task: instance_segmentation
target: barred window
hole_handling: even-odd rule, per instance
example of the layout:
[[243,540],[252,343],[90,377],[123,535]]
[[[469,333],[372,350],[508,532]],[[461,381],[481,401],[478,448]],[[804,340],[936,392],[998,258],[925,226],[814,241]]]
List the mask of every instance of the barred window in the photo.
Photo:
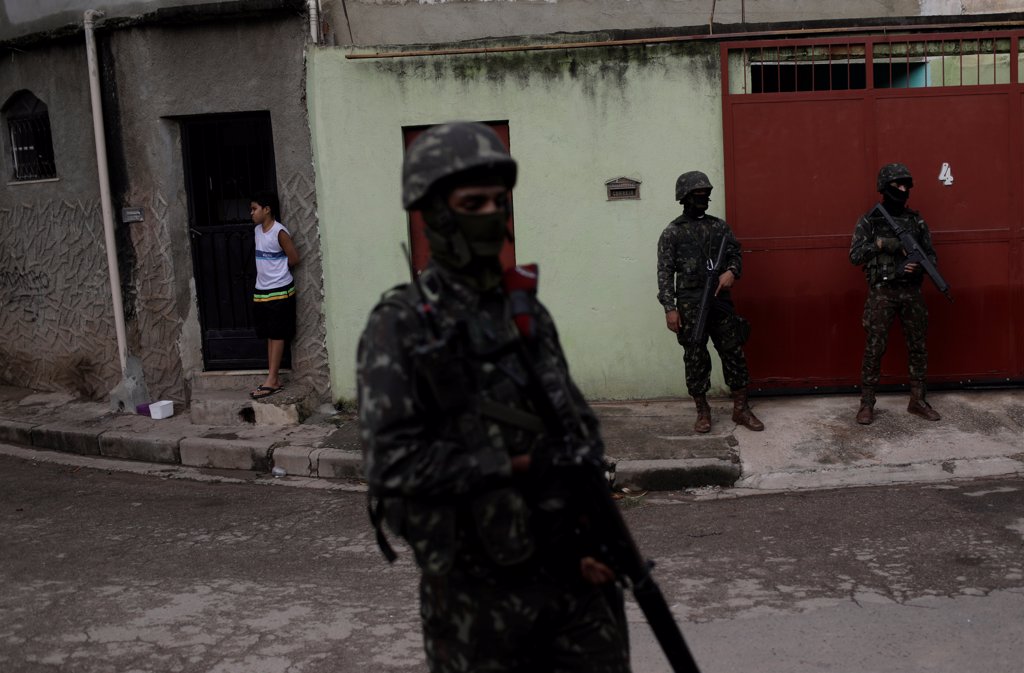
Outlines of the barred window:
[[27,90],[22,90],[12,96],[2,110],[7,123],[8,135],[13,166],[13,181],[24,181],[53,178],[57,175],[47,106]]

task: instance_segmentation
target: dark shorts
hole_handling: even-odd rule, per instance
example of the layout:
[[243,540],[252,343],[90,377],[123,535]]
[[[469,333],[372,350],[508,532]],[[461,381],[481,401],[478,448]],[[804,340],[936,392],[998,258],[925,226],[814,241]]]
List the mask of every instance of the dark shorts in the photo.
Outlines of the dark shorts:
[[296,321],[296,301],[294,283],[282,287],[265,290],[255,289],[253,299],[253,318],[256,335],[259,339],[290,340],[294,337]]

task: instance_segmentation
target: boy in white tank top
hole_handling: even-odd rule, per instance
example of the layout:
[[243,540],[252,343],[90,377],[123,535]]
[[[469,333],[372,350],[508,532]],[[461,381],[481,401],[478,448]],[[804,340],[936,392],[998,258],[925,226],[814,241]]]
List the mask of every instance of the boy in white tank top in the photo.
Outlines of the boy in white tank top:
[[278,198],[273,192],[264,192],[254,196],[250,204],[250,212],[254,223],[255,249],[257,276],[253,299],[253,312],[254,324],[258,338],[267,338],[268,373],[265,381],[249,394],[255,400],[280,392],[283,386],[278,376],[286,342],[294,337],[295,327],[295,289],[291,270],[300,262],[300,257],[286,228],[276,219],[280,212]]

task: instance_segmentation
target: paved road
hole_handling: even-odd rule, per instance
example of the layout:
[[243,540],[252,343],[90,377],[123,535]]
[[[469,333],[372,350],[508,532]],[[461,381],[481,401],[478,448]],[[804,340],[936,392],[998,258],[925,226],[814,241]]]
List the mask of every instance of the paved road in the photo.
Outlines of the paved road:
[[[349,490],[288,478],[276,482],[218,483],[155,477],[0,456],[0,672],[374,673],[423,671],[415,604],[416,571],[405,555],[391,568],[381,559],[365,522],[364,494]],[[1024,480],[999,480],[742,497],[658,496],[626,507],[626,516],[646,553],[658,560],[657,575],[705,672],[914,671],[1020,673],[1024,656]],[[629,607],[636,673],[668,671],[634,605]]]

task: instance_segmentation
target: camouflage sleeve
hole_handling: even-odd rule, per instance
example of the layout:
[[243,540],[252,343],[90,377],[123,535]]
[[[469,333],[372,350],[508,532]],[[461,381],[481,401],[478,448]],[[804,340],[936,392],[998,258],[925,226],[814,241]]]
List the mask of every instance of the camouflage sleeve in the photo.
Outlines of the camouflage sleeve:
[[849,253],[849,259],[852,264],[859,266],[865,264],[878,254],[878,249],[875,243],[875,237],[872,232],[871,224],[865,217],[859,219],[854,232]]
[[358,407],[364,450],[364,468],[370,490],[374,495],[419,498],[449,497],[474,491],[485,482],[511,474],[509,457],[505,451],[489,447],[470,447],[439,437],[428,422],[429,414],[416,393],[416,380],[409,338],[422,330],[418,317],[410,310],[390,305],[381,305],[372,313],[360,341],[357,358]]
[[723,259],[724,269],[732,270],[738,280],[742,275],[742,255],[741,246],[739,242],[735,237],[730,227],[723,222],[725,229],[725,236],[727,236],[727,241]]
[[657,263],[658,301],[663,307],[666,313],[677,309],[676,298],[674,250],[673,239],[670,228],[666,228],[660,236],[657,247]]

